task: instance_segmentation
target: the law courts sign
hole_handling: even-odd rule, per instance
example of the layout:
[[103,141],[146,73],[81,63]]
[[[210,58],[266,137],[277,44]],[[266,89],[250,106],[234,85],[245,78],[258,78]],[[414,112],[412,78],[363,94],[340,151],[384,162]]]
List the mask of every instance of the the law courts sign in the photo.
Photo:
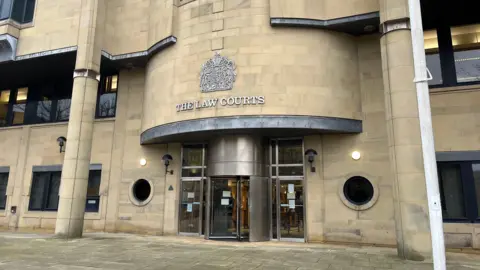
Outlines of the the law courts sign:
[[202,100],[190,101],[175,105],[177,112],[197,110],[207,108],[220,107],[218,106],[224,107],[229,106],[233,107],[234,106],[252,106],[261,105],[265,104],[265,96],[234,96],[230,97],[216,98]]

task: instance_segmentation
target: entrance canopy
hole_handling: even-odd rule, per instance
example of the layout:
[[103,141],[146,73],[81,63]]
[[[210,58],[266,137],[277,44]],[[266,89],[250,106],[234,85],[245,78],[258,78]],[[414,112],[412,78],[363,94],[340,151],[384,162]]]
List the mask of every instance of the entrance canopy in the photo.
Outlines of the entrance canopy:
[[166,124],[154,127],[143,132],[141,136],[141,145],[160,143],[198,141],[207,140],[217,135],[234,134],[252,134],[275,137],[284,136],[303,136],[324,133],[362,133],[362,120],[357,120],[328,117],[304,116],[234,116],[230,117],[221,117],[197,119],[183,121]]

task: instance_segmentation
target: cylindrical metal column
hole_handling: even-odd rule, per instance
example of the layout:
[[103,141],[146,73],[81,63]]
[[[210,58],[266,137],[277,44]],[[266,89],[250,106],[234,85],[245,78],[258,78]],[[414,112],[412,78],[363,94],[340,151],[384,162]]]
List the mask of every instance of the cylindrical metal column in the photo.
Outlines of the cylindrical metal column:
[[212,139],[209,144],[208,157],[208,176],[264,176],[266,172],[264,158],[264,147],[261,139],[262,138],[248,135],[227,135]]

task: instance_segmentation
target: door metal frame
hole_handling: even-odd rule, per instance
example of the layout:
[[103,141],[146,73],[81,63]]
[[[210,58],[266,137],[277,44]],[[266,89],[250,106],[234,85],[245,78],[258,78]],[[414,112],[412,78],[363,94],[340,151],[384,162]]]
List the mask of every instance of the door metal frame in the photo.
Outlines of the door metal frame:
[[[306,210],[307,199],[306,194],[306,182],[305,160],[303,162],[303,176],[279,176],[279,167],[284,167],[299,166],[299,164],[279,164],[279,160],[278,143],[275,144],[275,147],[272,147],[272,141],[297,140],[302,139],[302,153],[306,152],[305,151],[305,139],[302,137],[292,137],[290,138],[271,138],[269,144],[269,155],[268,159],[270,160],[269,169],[270,180],[269,183],[269,195],[270,197],[269,202],[273,201],[271,197],[273,189],[272,186],[275,181],[276,188],[276,221],[275,219],[276,224],[277,238],[273,239],[273,223],[272,212],[269,218],[271,220],[270,233],[271,239],[277,241],[296,242],[306,242],[307,225]],[[286,180],[298,180],[302,181],[302,187],[303,185],[302,194],[304,199],[303,204],[303,222],[304,234],[303,238],[282,238],[280,230],[281,221],[280,210],[280,182]],[[272,174],[274,163],[277,168],[276,175]],[[273,151],[275,151],[275,161],[272,160]],[[270,206],[271,209],[271,203]]]
[[[250,181],[249,177],[233,176],[226,176],[224,177],[207,177],[207,189],[208,187],[207,194],[208,198],[207,203],[206,220],[208,220],[208,225],[205,230],[205,239],[237,239],[239,242],[246,238],[242,236],[241,231],[241,212],[240,214],[241,208],[241,185],[242,181]],[[226,181],[235,179],[236,183],[237,183],[236,188],[236,192],[237,196],[235,200],[236,202],[236,236],[211,236],[210,233],[212,230],[213,222],[211,213],[213,210],[213,195],[211,191],[212,189],[212,180],[216,179],[221,180],[226,180]]]

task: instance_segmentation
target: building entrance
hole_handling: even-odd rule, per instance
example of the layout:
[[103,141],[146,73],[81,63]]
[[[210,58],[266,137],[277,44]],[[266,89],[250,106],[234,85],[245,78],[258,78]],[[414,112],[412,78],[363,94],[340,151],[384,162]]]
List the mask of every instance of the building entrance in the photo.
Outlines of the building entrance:
[[211,207],[210,216],[210,233],[209,238],[213,239],[217,238],[234,239],[240,240],[249,239],[249,186],[250,182],[248,177],[233,177],[229,178],[212,178],[210,186],[210,203]]

